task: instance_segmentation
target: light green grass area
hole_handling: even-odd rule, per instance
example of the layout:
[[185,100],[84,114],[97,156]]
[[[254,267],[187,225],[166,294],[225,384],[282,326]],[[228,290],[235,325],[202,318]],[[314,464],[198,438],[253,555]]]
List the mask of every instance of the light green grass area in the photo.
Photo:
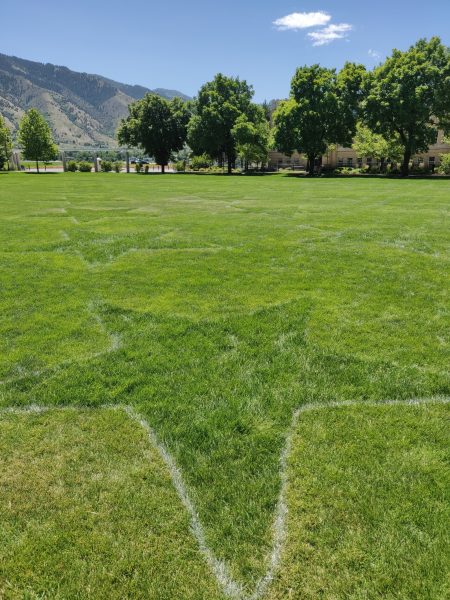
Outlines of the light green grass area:
[[189,530],[188,520],[164,466],[142,430],[120,410],[78,411],[67,410],[36,414],[0,414],[0,598],[10,600],[34,599],[63,600],[78,598],[89,599],[160,599],[164,598],[221,599],[215,583],[202,559]]
[[[99,410],[53,410],[43,413],[0,413],[0,597],[7,599],[32,598],[138,598],[223,599],[189,531],[188,516],[173,488],[169,473],[143,430],[122,411],[103,408]],[[315,409],[302,412],[292,439],[292,452],[288,460],[286,504],[289,509],[286,540],[276,578],[263,597],[269,600],[285,599],[345,598],[443,600],[450,594],[448,563],[450,544],[447,525],[450,519],[449,414],[447,405],[433,403],[421,405],[359,406]]]
[[78,174],[59,175],[4,174],[0,176],[0,381],[0,402],[3,406],[28,404],[98,406],[105,403],[132,404],[147,418],[178,463],[203,523],[209,545],[249,591],[265,571],[272,541],[272,522],[280,487],[279,461],[294,410],[308,402],[401,399],[449,395],[448,297],[450,181],[441,180],[313,180],[276,176],[260,177],[138,176]]
[[280,571],[269,596],[270,600],[291,598],[306,600],[328,599],[443,600],[450,596],[450,584],[448,560],[450,556],[450,538],[448,528],[450,521],[450,416],[448,407],[441,405],[399,406],[329,408],[303,413],[293,439],[293,451],[289,465],[290,484],[287,496],[289,509],[287,542]]

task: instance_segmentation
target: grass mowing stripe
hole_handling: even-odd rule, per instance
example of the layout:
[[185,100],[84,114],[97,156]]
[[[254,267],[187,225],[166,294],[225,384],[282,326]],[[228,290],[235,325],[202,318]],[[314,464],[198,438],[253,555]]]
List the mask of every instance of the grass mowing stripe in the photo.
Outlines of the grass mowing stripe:
[[[267,559],[266,573],[256,582],[253,593],[245,593],[240,583],[233,579],[225,562],[218,559],[207,543],[203,527],[194,503],[184,482],[182,474],[173,457],[164,445],[159,440],[155,432],[146,419],[131,406],[103,405],[99,409],[108,410],[122,410],[145,431],[152,446],[156,449],[167,468],[173,484],[182,503],[189,515],[191,523],[191,529],[201,552],[220,588],[227,597],[234,600],[261,600],[266,594],[280,565],[286,534],[286,521],[288,513],[286,494],[289,483],[287,471],[289,458],[292,450],[292,441],[300,416],[306,412],[349,407],[410,406],[432,404],[450,404],[450,397],[432,397],[423,399],[397,400],[388,400],[375,402],[365,401],[339,401],[320,404],[308,403],[295,410],[280,459],[280,473],[281,485],[272,528],[273,535],[272,550]],[[77,407],[66,406],[58,407],[32,405],[28,407],[12,407],[0,409],[0,413],[22,414],[47,412],[51,410],[62,411],[78,411]]]

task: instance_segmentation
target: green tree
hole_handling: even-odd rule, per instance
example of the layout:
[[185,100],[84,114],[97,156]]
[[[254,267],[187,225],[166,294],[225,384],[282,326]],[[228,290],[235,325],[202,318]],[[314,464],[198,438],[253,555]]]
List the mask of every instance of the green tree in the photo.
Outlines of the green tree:
[[438,169],[438,172],[442,174],[449,175],[450,175],[450,154],[443,154],[441,155],[440,156],[440,165]]
[[12,151],[12,141],[10,132],[3,118],[0,114],[0,171],[8,161]]
[[398,136],[403,148],[402,175],[406,177],[409,173],[409,165],[411,158],[415,153],[427,151],[430,145],[436,143],[439,126],[446,130],[450,130],[450,50],[442,44],[438,37],[428,40],[420,40],[406,51],[394,50],[391,57],[369,74],[366,85],[366,98],[363,104],[364,121],[373,131],[388,139]]
[[56,158],[58,150],[53,140],[51,131],[49,126],[42,115],[35,109],[30,109],[23,117],[19,126],[19,131],[18,140],[22,149],[23,157],[28,160],[35,160],[37,171],[39,174],[39,161],[50,161]]
[[192,151],[190,147],[185,143],[181,149],[177,151],[174,151],[171,158],[175,162],[179,163],[183,163],[185,169],[192,155]]
[[191,113],[189,105],[178,98],[168,100],[153,94],[147,94],[144,98],[135,102],[129,106],[129,116],[121,122],[117,135],[120,144],[130,146],[141,146],[148,155],[154,157],[163,174],[173,152],[180,151],[184,146],[187,135],[187,127]]
[[230,78],[218,73],[213,81],[207,83],[200,89],[196,103],[196,113],[191,120],[189,127],[188,141],[195,154],[207,153],[210,157],[216,157],[221,165],[223,155],[226,155],[228,163],[228,172],[231,173],[236,159],[236,141],[233,135],[233,129],[240,117],[244,114],[249,121],[253,121],[256,112],[255,105],[251,102],[253,95],[253,88],[238,78]]
[[367,74],[364,65],[347,62],[341,70],[337,73],[336,82],[336,93],[338,101],[338,114],[335,115],[335,122],[336,130],[334,143],[343,145],[349,148],[352,144],[360,114],[362,101],[364,97],[364,84]]
[[246,115],[242,115],[237,120],[232,130],[232,134],[235,142],[237,155],[241,157],[245,164],[245,168],[246,172],[250,163],[264,163],[267,159],[269,149],[270,129],[265,112],[263,107],[257,107],[253,116],[254,120],[250,121]]
[[361,123],[358,123],[356,133],[353,142],[353,148],[359,157],[371,157],[381,162],[382,168],[387,159],[397,162],[401,159],[403,153],[401,144],[398,135],[394,136],[391,140],[387,140],[381,135],[375,133]]
[[356,129],[365,71],[361,65],[347,63],[340,73],[317,65],[298,68],[291,82],[291,99],[280,103],[274,114],[274,141],[278,149],[288,154],[292,154],[294,150],[307,155],[310,175],[314,174],[316,159],[322,156],[330,145],[337,144],[350,146]]
[[270,123],[271,121],[272,113],[273,111],[270,104],[265,99],[261,105],[266,121]]

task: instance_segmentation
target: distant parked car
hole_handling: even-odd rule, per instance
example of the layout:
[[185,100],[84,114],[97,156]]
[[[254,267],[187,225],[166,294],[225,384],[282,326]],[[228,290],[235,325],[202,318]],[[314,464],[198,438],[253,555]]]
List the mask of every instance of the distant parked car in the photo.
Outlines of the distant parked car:
[[138,164],[142,166],[145,165],[150,164],[150,159],[146,158],[143,158],[139,159],[135,157],[131,157],[130,160],[130,164]]

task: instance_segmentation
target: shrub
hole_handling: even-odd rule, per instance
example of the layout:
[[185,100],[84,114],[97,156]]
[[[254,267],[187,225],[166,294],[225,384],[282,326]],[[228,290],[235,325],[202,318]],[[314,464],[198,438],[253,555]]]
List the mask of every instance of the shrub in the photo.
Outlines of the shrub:
[[438,173],[448,175],[450,175],[450,154],[444,154],[440,156],[440,164],[438,168]]
[[209,167],[213,164],[210,158],[207,154],[202,154],[204,155],[196,156],[192,157],[190,165],[193,171],[210,168]]
[[118,173],[120,173],[122,169],[122,162],[118,161],[117,161],[113,163],[113,167],[115,172]]
[[427,167],[422,165],[415,165],[411,167],[410,172],[411,175],[425,175],[430,174],[431,170]]
[[186,169],[186,165],[184,161],[177,161],[174,165],[174,167],[175,171],[180,172],[184,172]]
[[389,175],[399,175],[401,172],[397,164],[395,163],[391,163],[387,165],[386,172]]
[[135,169],[136,173],[140,173],[142,170],[142,165],[138,163],[135,164]]
[[113,168],[113,164],[111,161],[107,160],[102,160],[101,165],[101,171],[104,172],[111,172]]
[[353,169],[350,167],[343,167],[339,169],[339,171],[340,175],[347,176],[348,176],[353,174]]
[[70,172],[76,172],[78,169],[78,165],[76,161],[75,161],[72,160],[67,163],[67,171]]
[[149,164],[146,164],[144,167],[145,174],[148,174],[149,172],[149,168],[150,168]]
[[[335,175],[349,176],[359,174],[362,172],[359,168],[355,168],[346,166],[344,167],[339,167],[334,170],[333,173]],[[324,169],[321,171],[327,175],[328,171]]]
[[91,172],[92,168],[92,164],[89,162],[83,161],[81,162],[80,162],[78,166],[78,170],[81,172]]

